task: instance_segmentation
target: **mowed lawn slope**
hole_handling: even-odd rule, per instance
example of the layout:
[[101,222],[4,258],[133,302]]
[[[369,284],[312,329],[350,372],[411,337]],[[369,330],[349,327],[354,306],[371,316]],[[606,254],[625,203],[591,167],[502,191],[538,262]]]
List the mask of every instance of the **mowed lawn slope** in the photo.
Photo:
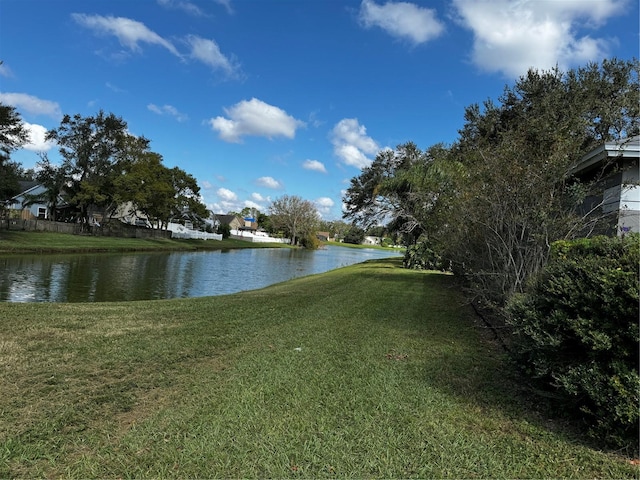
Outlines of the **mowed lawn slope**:
[[147,478],[287,478],[409,478],[636,478],[637,470],[624,458],[598,451],[560,426],[540,416],[519,391],[507,361],[480,326],[447,275],[404,270],[397,259],[370,262],[290,281],[260,290],[219,297],[142,302],[83,304],[0,304],[0,477]]

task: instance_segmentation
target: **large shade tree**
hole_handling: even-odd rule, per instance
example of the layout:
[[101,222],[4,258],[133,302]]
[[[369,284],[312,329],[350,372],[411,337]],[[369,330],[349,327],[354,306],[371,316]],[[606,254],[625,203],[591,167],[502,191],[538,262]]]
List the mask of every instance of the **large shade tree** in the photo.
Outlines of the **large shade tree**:
[[272,224],[275,228],[282,229],[291,241],[291,245],[296,245],[299,240],[315,234],[319,225],[320,217],[314,204],[297,196],[284,195],[272,201],[269,207],[269,213]]
[[121,117],[99,111],[97,115],[84,117],[78,114],[73,116],[65,115],[58,128],[47,131],[46,139],[57,142],[63,161],[62,166],[68,179],[67,191],[69,203],[77,208],[80,217],[84,223],[88,223],[90,208],[96,208],[106,217],[116,206],[114,199],[114,181],[122,172],[121,160],[126,157],[132,143],[136,144],[136,152],[144,151],[148,148],[149,140],[137,136],[135,142],[127,130],[127,124]]
[[118,204],[124,204],[130,202],[133,209],[143,215],[151,221],[157,223],[160,228],[167,228],[170,219],[177,217],[187,212],[196,218],[206,218],[208,214],[206,207],[200,200],[200,190],[194,177],[177,167],[169,168],[162,164],[163,159],[160,154],[142,149],[132,156],[130,151],[127,160],[122,162],[122,172],[114,181],[115,193],[114,198]]

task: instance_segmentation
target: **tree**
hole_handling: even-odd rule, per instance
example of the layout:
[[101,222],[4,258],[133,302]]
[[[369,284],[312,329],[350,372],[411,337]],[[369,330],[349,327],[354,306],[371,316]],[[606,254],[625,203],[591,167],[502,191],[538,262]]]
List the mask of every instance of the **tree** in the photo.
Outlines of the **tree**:
[[170,172],[174,195],[174,203],[172,209],[172,216],[178,216],[183,213],[186,212],[199,219],[207,218],[209,214],[205,205],[202,203],[200,195],[200,188],[197,183],[197,180],[192,175],[175,166]]
[[17,111],[15,107],[4,104],[0,102],[0,164],[9,160],[11,152],[21,147],[29,141],[29,134],[23,123],[20,115]]
[[272,224],[271,218],[267,215],[259,211],[257,213],[257,222],[259,227],[267,232],[272,234],[275,233],[274,228]]
[[142,152],[137,158],[130,161],[124,165],[123,173],[114,182],[115,192],[114,199],[119,204],[131,202],[133,209],[142,213],[151,221],[158,221],[160,229],[165,226],[171,216],[174,193],[170,172],[162,163],[162,158],[159,154],[152,152]]
[[[577,186],[570,174],[572,164],[597,145],[637,132],[639,119],[638,96],[638,62],[621,62],[614,60],[592,65],[564,74],[557,69],[544,72],[531,70],[511,87],[506,87],[498,105],[488,100],[482,109],[476,105],[467,108],[465,114],[466,123],[450,155],[462,168],[450,178],[453,185],[447,224],[440,231],[440,239],[457,272],[467,279],[475,296],[490,305],[500,306],[514,293],[522,291],[528,279],[547,263],[552,241],[588,234],[593,225],[576,210],[591,185]],[[610,98],[605,102],[600,101],[603,94]]]
[[415,242],[426,229],[426,221],[432,214],[444,182],[441,182],[435,164],[448,154],[448,150],[441,144],[435,145],[423,153],[412,141],[399,146],[394,150],[384,150],[379,152],[372,164],[364,169],[358,177],[353,178],[344,198],[346,209],[343,217],[349,219],[362,228],[366,230],[380,223],[387,223],[389,231],[406,235],[411,243]]
[[408,192],[408,186],[402,179],[400,172],[407,170],[417,162],[422,161],[422,153],[413,142],[398,146],[395,150],[386,149],[379,152],[370,166],[364,168],[359,176],[353,178],[344,198],[346,209],[343,218],[351,220],[366,229],[376,224],[402,215],[402,209],[401,205]]
[[19,114],[14,107],[0,103],[0,202],[7,200],[20,192],[18,182],[20,174],[20,164],[10,161],[10,156],[13,151],[21,147],[29,141],[29,134],[25,127]]
[[577,210],[592,185],[580,183],[571,176],[571,165],[598,144],[637,134],[640,123],[638,61],[609,60],[565,73],[556,69],[540,72],[532,69],[511,87],[507,86],[497,103],[491,100],[466,107],[464,125],[456,142],[448,148],[438,144],[421,153],[411,142],[391,151],[380,152],[373,163],[352,180],[344,200],[347,207],[345,216],[365,227],[384,218],[389,219],[391,230],[411,232],[413,237],[429,244],[425,251],[433,252],[466,281],[472,295],[487,305],[500,307],[513,293],[522,291],[528,279],[547,262],[551,242],[589,234],[594,224]]
[[346,234],[344,238],[344,242],[346,243],[358,245],[362,243],[365,237],[365,231],[361,228],[353,224]]
[[77,208],[84,223],[88,223],[89,212],[90,208],[98,208],[106,217],[110,209],[115,209],[114,194],[114,180],[122,173],[118,165],[120,161],[131,161],[130,155],[147,150],[149,141],[141,137],[134,139],[127,131],[127,124],[123,119],[112,114],[105,114],[102,110],[95,116],[83,117],[78,114],[73,116],[65,115],[58,128],[47,131],[46,139],[54,141],[59,145],[59,151],[64,160],[62,166],[70,180],[68,188],[69,203]]
[[297,240],[316,232],[319,223],[320,217],[313,203],[296,196],[291,196],[285,195],[273,201],[269,207],[270,217],[274,227],[283,229],[291,240],[291,245],[297,245]]
[[148,151],[142,151],[122,163],[124,172],[114,181],[115,193],[114,199],[119,203],[131,202],[134,209],[145,215],[149,220],[157,222],[160,228],[166,228],[171,218],[177,217],[186,212],[198,218],[206,218],[208,214],[206,207],[199,201],[199,189],[195,178],[177,167],[170,169],[162,164],[163,159],[160,154]]
[[348,232],[351,227],[351,225],[342,220],[333,220],[331,221],[321,221],[319,227],[319,231],[329,232],[329,237],[338,238],[344,238],[345,234]]

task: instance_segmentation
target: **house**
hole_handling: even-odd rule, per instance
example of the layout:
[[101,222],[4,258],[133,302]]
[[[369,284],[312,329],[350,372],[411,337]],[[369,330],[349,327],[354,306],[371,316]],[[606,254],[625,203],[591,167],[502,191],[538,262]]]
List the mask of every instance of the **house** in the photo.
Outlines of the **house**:
[[110,218],[120,221],[125,224],[143,227],[150,227],[151,223],[145,214],[135,209],[133,202],[129,201],[119,205],[112,214]]
[[229,225],[231,230],[238,230],[245,225],[245,221],[236,215],[231,215],[213,214],[213,223],[216,228],[221,225]]
[[316,234],[316,238],[321,241],[324,242],[330,241],[330,232],[317,232]]
[[258,228],[258,224],[255,218],[251,217],[245,217],[242,219],[243,225],[238,229],[241,231],[245,231],[253,233],[257,232]]
[[363,245],[381,245],[381,237],[373,236],[365,236],[362,242]]
[[587,198],[582,206],[582,212],[603,215],[607,218],[604,230],[597,233],[616,234],[620,235],[629,232],[640,232],[640,174],[639,170],[640,152],[640,135],[620,141],[605,143],[586,154],[571,168],[570,173],[583,182],[590,182],[595,181],[596,189],[598,193]]
[[41,184],[34,181],[19,181],[21,192],[9,200],[8,207],[11,215],[23,220],[46,219],[50,218],[50,214],[48,206],[42,198],[46,192],[46,188]]

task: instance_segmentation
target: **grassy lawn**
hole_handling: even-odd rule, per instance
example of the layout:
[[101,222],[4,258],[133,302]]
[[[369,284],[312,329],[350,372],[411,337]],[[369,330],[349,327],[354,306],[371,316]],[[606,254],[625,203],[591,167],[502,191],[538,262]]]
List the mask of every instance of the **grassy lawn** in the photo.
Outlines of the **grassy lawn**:
[[210,250],[244,248],[264,248],[283,247],[283,244],[262,244],[230,239],[219,241],[214,240],[162,239],[146,239],[111,237],[103,237],[44,232],[33,232],[0,230],[0,254],[41,253],[58,253],[71,252],[76,253],[132,251],[175,250]]
[[344,242],[336,242],[330,241],[332,242],[322,242],[327,245],[338,246],[347,248],[364,249],[369,249],[386,250],[398,252],[404,252],[405,248],[385,247],[378,245],[368,245],[352,244]]
[[73,304],[0,304],[0,477],[129,478],[133,477],[226,478],[480,478],[637,478],[639,472],[625,458],[598,450],[566,427],[545,418],[523,396],[500,349],[492,343],[455,290],[450,275],[399,269],[400,259],[369,262],[252,291],[218,297],[123,303]]

